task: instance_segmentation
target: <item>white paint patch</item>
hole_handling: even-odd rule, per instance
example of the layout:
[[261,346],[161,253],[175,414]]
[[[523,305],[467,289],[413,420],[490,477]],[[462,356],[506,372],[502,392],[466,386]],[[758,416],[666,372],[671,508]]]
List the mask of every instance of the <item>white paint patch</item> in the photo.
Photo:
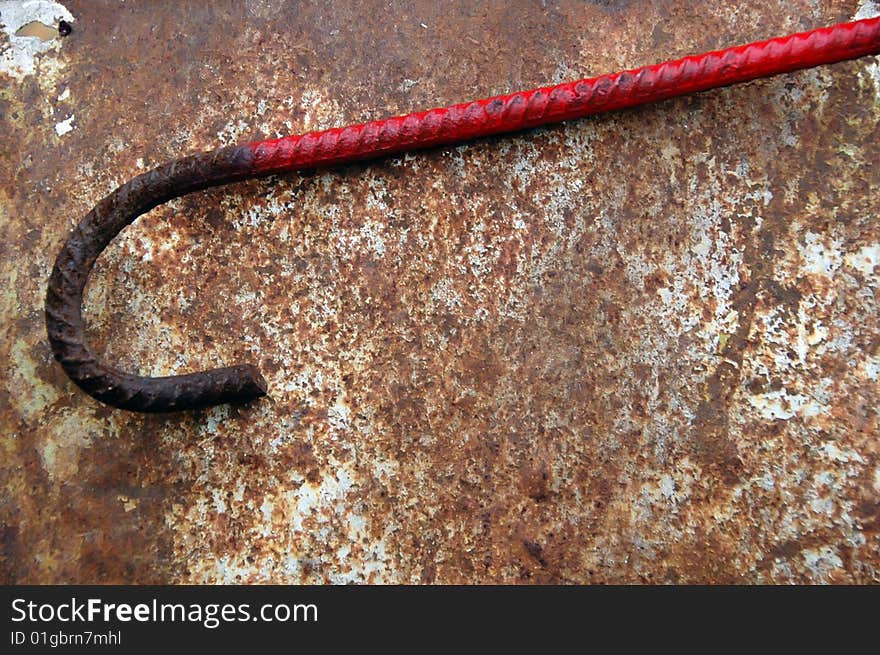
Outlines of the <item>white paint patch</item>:
[[360,239],[373,254],[380,258],[384,257],[386,250],[385,238],[383,237],[384,225],[373,222],[366,222],[361,228],[359,232]]
[[664,473],[656,480],[647,481],[641,485],[639,496],[633,508],[633,518],[638,522],[648,522],[657,511],[676,513],[690,499],[693,486],[697,479],[697,474],[689,460],[683,459],[676,468],[668,473]]
[[804,394],[797,394],[789,395],[785,389],[780,389],[761,394],[747,396],[750,404],[758,410],[763,418],[772,420],[777,419],[788,420],[798,414],[808,403],[809,399]]
[[57,123],[56,122],[55,128],[56,134],[60,137],[70,132],[74,129],[73,122],[76,116],[72,115],[65,120]]
[[230,119],[227,123],[217,134],[217,137],[221,144],[228,145],[236,143],[241,135],[248,129],[249,125],[240,119]]
[[320,522],[326,522],[326,513],[334,513],[340,504],[344,504],[344,500],[350,490],[354,485],[355,478],[347,470],[340,468],[335,475],[324,476],[318,485],[306,483],[301,485],[298,489],[287,492],[284,497],[286,503],[293,511],[289,512],[292,516],[291,526],[296,531],[303,531],[303,521],[309,519],[315,513],[319,514],[314,519]]
[[878,102],[880,102],[880,64],[879,64],[869,59],[865,59],[864,70],[859,74],[866,76],[873,84],[875,88],[875,92]]
[[816,580],[826,577],[832,570],[842,568],[843,563],[836,550],[831,546],[826,545],[816,549],[807,549],[801,552],[806,565]]
[[865,372],[866,376],[871,380],[876,382],[880,376],[880,357],[874,356],[869,356],[864,364]]
[[274,508],[274,504],[269,497],[265,497],[260,509],[263,520],[262,531],[263,536],[267,536],[271,533],[272,527],[272,515]]
[[833,442],[827,442],[818,449],[831,461],[844,463],[853,462],[864,464],[865,460],[860,454],[853,450],[848,448],[842,450]]
[[303,129],[307,131],[325,129],[333,127],[336,117],[340,115],[338,104],[333,100],[329,100],[318,90],[307,88],[302,92],[299,105],[304,114],[303,119]]
[[668,500],[673,498],[675,494],[675,482],[673,478],[667,474],[664,474],[661,478],[659,488],[661,495]]
[[46,41],[34,36],[17,36],[16,32],[22,27],[34,21],[53,27],[61,20],[74,21],[73,15],[61,4],[47,0],[2,0],[0,4],[0,28],[7,34],[9,43],[0,54],[0,72],[19,79],[32,75],[37,71],[37,55],[60,48],[61,39],[51,39]]
[[846,264],[860,272],[866,278],[875,276],[875,271],[880,264],[880,244],[873,244],[861,248],[857,252],[846,255],[844,259]]
[[[857,11],[853,17],[854,20],[860,20],[880,16],[880,2],[873,0],[862,0],[859,4]],[[877,99],[880,103],[880,64],[871,58],[863,59],[865,62],[864,74],[873,82]]]
[[853,17],[853,20],[858,20],[870,18],[873,18],[880,15],[880,4],[874,0],[860,0],[857,11]]
[[69,99],[70,97],[70,91],[69,87],[65,88],[63,92],[58,96],[58,102],[62,102]]
[[374,478],[378,480],[389,480],[397,475],[399,470],[399,466],[398,462],[392,460],[380,458],[376,458],[372,463],[372,469]]
[[346,431],[350,429],[351,423],[351,409],[341,399],[337,399],[335,403],[328,408],[328,422],[336,429],[340,431]]
[[840,248],[842,244],[838,241],[834,241],[829,249],[823,241],[824,236],[809,231],[805,237],[805,245],[800,249],[805,262],[802,268],[806,273],[831,277],[841,264]]

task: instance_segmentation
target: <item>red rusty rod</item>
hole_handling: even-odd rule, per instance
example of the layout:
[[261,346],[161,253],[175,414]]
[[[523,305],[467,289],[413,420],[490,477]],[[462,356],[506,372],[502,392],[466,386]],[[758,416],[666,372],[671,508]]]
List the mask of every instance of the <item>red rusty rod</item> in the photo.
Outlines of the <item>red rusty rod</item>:
[[140,215],[169,200],[208,187],[270,174],[346,163],[494,135],[616,110],[807,68],[880,53],[880,18],[871,18],[722,50],[617,73],[350,126],[228,147],[181,158],[132,179],[103,199],[72,231],[57,257],[49,282],[46,301],[47,332],[54,355],[71,379],[94,398],[118,408],[144,412],[166,412],[256,399],[267,394],[267,384],[253,365],[242,365],[182,375],[154,378],[128,374],[101,362],[85,344],[82,299],[88,275],[101,252],[118,233]]

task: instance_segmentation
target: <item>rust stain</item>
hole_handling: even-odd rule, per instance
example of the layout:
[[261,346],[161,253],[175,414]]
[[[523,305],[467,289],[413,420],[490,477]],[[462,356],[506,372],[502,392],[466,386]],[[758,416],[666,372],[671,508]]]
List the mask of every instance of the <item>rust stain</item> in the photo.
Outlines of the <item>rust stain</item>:
[[878,257],[880,78],[872,58],[516,136],[336,170],[252,182],[184,198],[139,219],[102,255],[86,293],[86,314],[94,347],[133,370],[160,375],[255,358],[269,379],[271,399],[247,408],[227,407],[164,418],[111,411],[77,392],[53,362],[43,331],[42,303],[52,258],[73,222],[115,185],[165,160],[225,143],[349,123],[582,76],[847,20],[869,5],[855,1],[740,2],[734,10],[692,1],[485,3],[368,2],[349,7],[316,2],[215,2],[181,14],[170,4],[70,2],[72,32],[36,58],[35,74],[11,76],[0,84],[0,118],[9,145],[0,152],[0,358],[10,363],[0,374],[0,578],[6,582],[334,582],[476,583],[880,582],[880,501]]

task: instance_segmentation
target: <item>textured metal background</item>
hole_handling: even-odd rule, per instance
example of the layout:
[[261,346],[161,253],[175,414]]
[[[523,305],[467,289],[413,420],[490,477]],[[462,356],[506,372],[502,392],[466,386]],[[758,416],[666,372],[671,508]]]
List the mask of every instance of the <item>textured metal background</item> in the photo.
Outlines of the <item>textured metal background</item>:
[[321,173],[247,183],[179,200],[140,219],[102,256],[86,293],[86,314],[95,348],[135,371],[160,376],[253,358],[267,375],[272,400],[175,416],[142,416],[108,409],[78,391],[53,361],[44,334],[42,304],[51,263],[68,230],[107,191],[149,166],[216,145],[344,124],[595,74],[879,13],[874,1],[749,0],[722,7],[692,0],[660,2],[192,2],[69,2],[74,33],[35,48],[0,33],[0,362],[0,577],[6,582],[880,582],[880,318],[880,199],[880,66],[871,58],[521,135]]

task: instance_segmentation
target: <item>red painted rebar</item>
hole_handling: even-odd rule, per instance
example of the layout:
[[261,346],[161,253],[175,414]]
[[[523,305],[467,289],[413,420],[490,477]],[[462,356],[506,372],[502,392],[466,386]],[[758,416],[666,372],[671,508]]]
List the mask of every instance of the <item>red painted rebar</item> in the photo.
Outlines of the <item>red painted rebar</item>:
[[133,179],[104,198],[74,229],[57,257],[49,283],[46,302],[47,331],[54,355],[74,382],[93,397],[112,406],[136,411],[163,412],[259,398],[267,393],[266,382],[252,365],[243,365],[171,377],[153,378],[128,374],[100,362],[86,345],[81,307],[84,288],[94,262],[116,234],[142,214],[165,201],[201,189],[268,174],[339,164],[468,140],[591,115],[802,69],[880,53],[880,18],[857,21],[599,77],[451,106],[347,127],[224,148],[179,159]]
[[618,73],[460,104],[363,124],[248,144],[255,152],[254,168],[261,172],[280,172],[348,162],[422,148],[446,144],[578,118],[598,113],[625,108],[792,71],[846,60],[880,52],[880,18],[873,18],[708,53]]

